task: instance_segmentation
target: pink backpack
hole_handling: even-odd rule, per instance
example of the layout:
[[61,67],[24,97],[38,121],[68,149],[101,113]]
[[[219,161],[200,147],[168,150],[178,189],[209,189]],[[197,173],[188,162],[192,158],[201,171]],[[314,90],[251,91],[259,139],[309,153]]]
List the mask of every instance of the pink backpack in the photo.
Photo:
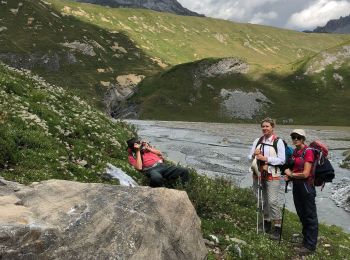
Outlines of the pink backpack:
[[302,157],[304,157],[306,150],[312,150],[314,153],[315,159],[315,163],[313,169],[315,178],[314,181],[314,185],[317,186],[324,186],[326,182],[333,182],[331,181],[335,178],[334,169],[327,157],[328,155],[328,147],[320,141],[316,139],[316,141],[311,142],[309,146],[304,152]]

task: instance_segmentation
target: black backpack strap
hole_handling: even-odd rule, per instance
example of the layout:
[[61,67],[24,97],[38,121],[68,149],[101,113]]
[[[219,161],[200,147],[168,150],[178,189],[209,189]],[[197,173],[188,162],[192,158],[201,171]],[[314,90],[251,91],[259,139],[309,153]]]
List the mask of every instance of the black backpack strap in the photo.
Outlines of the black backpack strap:
[[276,152],[276,155],[278,155],[278,151],[277,144],[280,139],[279,137],[276,137],[273,142],[273,146]]
[[[312,185],[313,184],[314,186],[315,177],[316,177],[315,173],[317,164],[319,157],[319,155],[315,155],[315,149],[308,147],[306,148],[305,148],[301,156],[302,159],[304,160],[305,155],[307,150],[312,150],[314,154],[314,162],[313,162],[311,171],[313,175]],[[323,188],[322,186],[322,188],[321,191]],[[324,187],[324,184],[323,185]]]
[[[256,147],[260,144],[262,144],[262,146],[272,146],[274,149],[276,153],[277,155],[278,153],[278,151],[277,144],[280,138],[278,137],[275,138],[272,145],[264,143],[262,141],[264,137],[263,135],[262,137],[260,137],[257,143]],[[264,150],[262,149],[261,149],[262,151]]]
[[[261,144],[261,148],[260,148],[262,152],[263,156],[264,154],[264,146],[268,146],[273,147],[276,153],[276,155],[278,154],[277,143],[279,139],[279,137],[277,137],[273,140],[273,144],[271,145],[272,144],[267,144],[262,142],[264,137],[263,135],[262,137],[260,137],[256,146],[256,147],[260,144]],[[276,165],[267,164],[275,167],[276,172],[277,171],[277,167],[278,167],[280,166],[275,166]]]
[[258,141],[256,145],[256,149],[258,145],[261,144],[262,144],[262,143],[264,136],[261,136]]
[[[304,160],[305,155],[307,150],[312,150],[312,148],[304,148],[303,152],[302,152],[301,156],[298,156],[298,158],[302,158]],[[292,156],[294,156],[294,151],[293,154]]]
[[[276,137],[273,141],[272,147],[273,147],[276,153],[276,156],[278,156],[278,151],[277,144],[280,138],[278,137]],[[277,167],[281,166],[279,165],[273,167],[275,167],[276,174],[277,172]]]
[[263,145],[266,145],[262,142],[264,137],[265,136],[261,136],[258,141],[256,145],[256,149],[260,143],[261,145],[260,149],[263,153],[263,150],[264,152]]
[[[304,159],[305,155],[307,150],[312,150],[314,153],[315,156],[315,149],[308,147],[306,148],[305,148],[303,152],[301,157]],[[316,155],[315,158],[315,162],[317,158],[318,161],[318,156],[319,156],[318,154],[316,159]]]

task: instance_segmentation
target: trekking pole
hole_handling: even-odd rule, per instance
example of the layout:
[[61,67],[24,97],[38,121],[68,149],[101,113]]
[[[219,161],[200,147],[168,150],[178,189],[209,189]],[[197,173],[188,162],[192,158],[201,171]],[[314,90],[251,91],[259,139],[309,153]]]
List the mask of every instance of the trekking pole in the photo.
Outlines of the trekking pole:
[[258,177],[257,190],[256,189],[257,195],[257,203],[256,214],[257,212],[256,221],[256,231],[258,235],[259,223],[259,219],[260,203],[260,193],[259,188],[260,182],[259,178],[261,177]]
[[264,234],[265,232],[265,225],[264,210],[264,200],[262,185],[261,181],[260,179],[259,191],[260,189],[261,203],[261,210],[262,224],[262,228]]
[[[257,191],[256,189],[257,195],[257,209],[256,207],[257,214],[257,218],[256,229],[257,235],[259,232],[259,213],[260,215],[262,211],[263,213],[263,202],[264,204],[262,192],[261,177],[261,173],[262,172],[258,171],[257,176]],[[265,231],[264,222],[264,216],[262,212],[262,228],[263,232]],[[258,160],[257,165],[258,163],[258,168],[260,168],[260,164]]]
[[[265,176],[264,173],[263,169],[260,175],[261,178],[260,181],[259,189],[261,193],[261,210],[262,222],[262,226],[263,234],[265,234],[265,226],[264,209],[264,197],[262,183],[261,181],[263,176]],[[261,150],[262,155],[264,155],[264,144],[263,142],[260,148],[260,152]]]
[[288,190],[288,187],[289,181],[286,181],[285,188],[284,198],[284,202],[282,210],[281,228],[279,236],[279,244],[281,243],[282,233],[283,226],[284,216],[285,211],[286,199],[286,194]]

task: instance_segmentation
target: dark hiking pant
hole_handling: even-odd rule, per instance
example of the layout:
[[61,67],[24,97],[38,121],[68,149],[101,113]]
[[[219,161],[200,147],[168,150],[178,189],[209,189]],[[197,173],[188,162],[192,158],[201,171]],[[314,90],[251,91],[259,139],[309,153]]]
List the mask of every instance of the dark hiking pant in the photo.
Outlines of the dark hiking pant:
[[153,187],[160,187],[165,185],[166,184],[173,184],[178,180],[176,179],[180,178],[182,184],[185,184],[189,179],[189,173],[187,169],[185,168],[171,165],[167,165],[163,163],[162,163],[146,171],[146,175],[150,178],[150,186]]
[[314,186],[302,181],[293,181],[293,195],[294,203],[297,213],[302,224],[303,243],[304,247],[305,247],[311,250],[315,250],[316,248],[318,233],[318,222],[316,205],[315,203],[316,191]]

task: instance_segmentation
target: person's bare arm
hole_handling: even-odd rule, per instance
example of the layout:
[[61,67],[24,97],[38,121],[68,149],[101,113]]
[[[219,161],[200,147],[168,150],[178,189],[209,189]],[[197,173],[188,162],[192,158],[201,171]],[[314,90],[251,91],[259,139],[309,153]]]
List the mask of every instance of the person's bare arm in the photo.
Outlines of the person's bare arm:
[[285,172],[286,175],[291,178],[300,179],[305,179],[309,177],[311,173],[312,167],[312,163],[308,162],[305,162],[304,164],[304,168],[303,172],[299,172],[293,173],[290,169],[286,169]]
[[143,143],[144,148],[150,152],[155,154],[161,157],[163,157],[162,153],[160,153],[162,152],[158,150],[151,146],[146,142]]
[[141,145],[136,143],[135,142],[134,147],[136,154],[136,165],[134,166],[136,170],[137,170],[141,171],[142,169],[142,159],[140,149],[141,149]]

